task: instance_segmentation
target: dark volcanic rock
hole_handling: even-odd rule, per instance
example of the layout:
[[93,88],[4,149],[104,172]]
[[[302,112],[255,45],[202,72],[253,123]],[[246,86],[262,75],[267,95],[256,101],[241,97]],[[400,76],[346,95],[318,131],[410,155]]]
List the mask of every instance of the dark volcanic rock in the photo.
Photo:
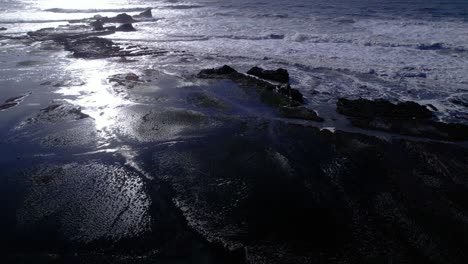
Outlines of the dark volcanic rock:
[[284,95],[293,100],[302,104],[304,103],[304,99],[302,94],[296,89],[292,88],[291,87],[289,84],[283,84],[277,88],[277,90],[280,94]]
[[28,32],[27,35],[32,39],[38,41],[52,40],[63,43],[65,41],[71,39],[79,39],[96,36],[103,36],[113,34],[115,33],[115,31],[104,28],[104,30],[96,30],[92,27],[87,25],[69,25],[69,26],[53,28],[44,28],[36,31]]
[[274,81],[282,83],[288,83],[289,81],[289,74],[287,70],[280,68],[276,70],[265,70],[259,67],[254,67],[248,71],[247,74],[253,75],[263,79]]
[[[296,105],[303,104],[304,100],[302,94],[296,89],[291,88],[291,86],[286,84],[280,85],[275,85],[269,82],[240,73],[231,67],[225,65],[219,68],[205,69],[199,72],[198,77],[201,78],[226,78],[243,85],[253,87],[258,89],[262,94],[262,98],[264,98],[270,103],[277,106],[280,105]],[[280,96],[269,96],[272,94],[282,95]]]
[[235,73],[239,73],[236,70],[229,66],[225,65],[219,68],[205,69],[201,70],[199,74],[198,73],[198,77],[207,78],[212,77],[216,77],[220,75],[226,75]]
[[405,102],[394,104],[382,99],[372,101],[364,99],[351,100],[340,98],[337,104],[337,111],[342,114],[350,117],[352,125],[357,127],[384,131],[404,135],[429,138],[442,140],[457,141],[468,140],[468,126],[461,124],[451,124],[439,122],[431,120],[432,112],[423,106],[413,102]]
[[3,104],[0,104],[0,111],[6,110],[15,106],[16,106],[23,101],[26,97],[30,95],[30,93],[28,94],[19,96],[10,98],[6,100],[5,101]]
[[56,123],[66,121],[75,121],[83,119],[90,118],[90,116],[82,112],[81,107],[76,105],[71,104],[65,101],[59,100],[54,100],[50,105],[45,108],[40,110],[36,115],[25,120],[19,127],[20,128],[24,127],[28,125],[39,123]]
[[425,107],[414,102],[404,102],[395,104],[383,99],[378,99],[374,101],[365,99],[350,100],[344,98],[340,98],[337,103],[337,111],[342,114],[353,117],[365,117],[372,118],[376,117],[399,118],[432,118],[432,112]]
[[129,72],[131,73],[123,74],[117,74],[112,76],[108,78],[109,82],[110,83],[114,83],[118,85],[126,87],[127,89],[131,89],[135,87],[138,83],[143,83],[143,81],[141,81],[139,76],[134,73]]
[[165,53],[165,51],[161,51],[151,50],[145,47],[135,45],[131,46],[123,46],[115,44],[112,40],[102,38],[94,37],[90,38],[79,39],[75,40],[71,39],[66,39],[63,41],[66,50],[73,52],[73,56],[81,58],[96,58],[115,57],[132,56],[155,55],[159,55]]
[[136,21],[129,15],[125,13],[118,14],[118,15],[114,17],[102,17],[101,19],[103,23],[119,23],[121,24],[132,23]]
[[136,18],[150,18],[154,17],[152,15],[152,8],[149,8],[139,14],[133,17]]
[[95,30],[99,30],[97,31],[104,30],[104,23],[99,19],[97,19],[97,20],[90,23],[90,24],[94,29]]
[[166,147],[158,146],[151,152],[156,166],[149,166],[156,176],[172,188],[175,203],[187,220],[188,225],[212,244],[221,244],[227,249],[236,248],[245,253],[246,263],[269,263],[273,264],[296,263],[386,263],[390,260],[400,263],[466,263],[468,255],[464,248],[468,247],[468,224],[459,218],[468,212],[468,190],[466,185],[467,149],[450,144],[404,141],[387,141],[368,136],[338,131],[332,133],[314,128],[275,122],[263,125],[253,124],[243,128],[237,125],[221,134],[209,134],[194,141],[182,141]]
[[284,117],[288,118],[299,119],[310,120],[314,121],[323,122],[324,120],[323,118],[319,117],[317,113],[314,111],[302,106],[296,107],[292,107],[284,106],[279,108],[279,114]]
[[70,117],[75,120],[83,119],[89,117],[89,115],[85,114],[81,111],[81,107],[77,106],[64,102],[57,101],[59,102],[54,102],[47,107],[41,110],[42,113],[50,117],[54,117],[51,119]]
[[421,44],[417,46],[417,49],[424,50],[439,50],[444,49],[444,47],[442,43],[435,43],[433,44]]
[[136,31],[136,30],[133,26],[132,24],[128,23],[127,24],[123,24],[119,26],[115,29],[116,31],[129,32]]
[[362,128],[379,130],[404,135],[429,138],[433,139],[453,141],[463,141],[468,140],[468,126],[461,124],[444,123],[431,120],[417,119],[400,119],[378,118],[352,118],[351,121],[352,125]]

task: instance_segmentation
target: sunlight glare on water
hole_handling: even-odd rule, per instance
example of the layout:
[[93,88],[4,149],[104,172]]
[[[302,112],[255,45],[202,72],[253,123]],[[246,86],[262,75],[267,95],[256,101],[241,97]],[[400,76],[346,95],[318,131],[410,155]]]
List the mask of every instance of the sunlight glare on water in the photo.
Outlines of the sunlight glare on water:
[[65,68],[65,71],[71,73],[73,77],[81,80],[86,84],[62,88],[58,90],[58,93],[68,96],[77,96],[76,99],[70,100],[70,103],[82,106],[85,113],[91,116],[94,120],[96,128],[104,139],[112,137],[112,129],[115,124],[115,117],[117,114],[117,109],[122,106],[131,104],[131,102],[120,97],[113,93],[106,80],[106,77],[116,73],[112,70],[106,70],[109,66],[106,61],[98,60],[75,60]]
[[113,8],[116,6],[122,5],[129,4],[129,0],[81,0],[77,1],[59,0],[35,0],[37,6],[42,9],[58,8],[67,9],[98,9]]

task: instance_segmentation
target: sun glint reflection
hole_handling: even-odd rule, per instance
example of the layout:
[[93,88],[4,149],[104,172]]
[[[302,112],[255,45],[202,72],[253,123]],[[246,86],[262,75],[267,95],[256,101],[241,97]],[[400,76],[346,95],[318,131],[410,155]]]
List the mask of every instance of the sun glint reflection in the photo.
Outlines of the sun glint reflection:
[[85,0],[74,1],[54,0],[42,0],[38,2],[39,7],[45,9],[55,8],[72,9],[96,9],[111,8],[120,5],[124,4],[128,4],[130,2],[127,0]]
[[[106,81],[107,77],[115,73],[109,69],[109,62],[98,60],[73,60],[70,65],[65,68],[65,72],[69,73],[72,85],[63,87],[56,92],[68,96],[76,96],[76,98],[68,101],[83,108],[83,112],[91,116],[94,120],[96,128],[104,139],[112,138],[116,117],[120,106],[131,104],[131,102],[124,99],[113,93],[112,89]],[[79,80],[77,82],[74,78]]]

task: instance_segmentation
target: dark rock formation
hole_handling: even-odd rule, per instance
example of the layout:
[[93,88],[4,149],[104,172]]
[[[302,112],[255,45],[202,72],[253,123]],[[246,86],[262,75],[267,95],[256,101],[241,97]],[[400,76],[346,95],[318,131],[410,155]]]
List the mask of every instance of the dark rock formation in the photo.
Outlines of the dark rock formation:
[[342,114],[353,117],[363,117],[372,118],[376,117],[399,118],[432,118],[432,112],[425,107],[414,102],[403,102],[395,104],[383,99],[378,99],[374,101],[363,99],[351,100],[343,98],[340,98],[337,103],[337,111]]
[[231,74],[238,73],[236,70],[229,66],[225,65],[219,68],[205,69],[201,70],[199,74],[198,73],[198,77],[204,78],[215,77],[221,75],[226,75]]
[[362,128],[379,130],[404,135],[451,141],[459,141],[468,140],[468,126],[461,124],[451,124],[439,122],[431,120],[432,112],[423,106],[413,102],[405,102],[394,104],[382,99],[372,101],[364,99],[350,100],[342,98],[337,102],[337,111],[342,114],[350,117],[352,125],[358,127]]
[[34,40],[38,41],[53,40],[61,43],[69,39],[81,39],[89,37],[102,36],[113,34],[115,33],[115,31],[104,28],[104,30],[95,30],[93,27],[85,25],[71,25],[64,27],[50,28],[46,28],[35,31],[29,32],[27,33],[28,37]]
[[0,27],[0,31],[4,31],[8,29],[4,27]]
[[101,19],[103,23],[118,23],[123,24],[132,23],[136,21],[129,15],[125,13],[118,14],[118,15],[114,17],[102,17]]
[[219,135],[210,134],[193,142],[184,141],[165,148],[157,146],[152,151],[156,166],[148,166],[154,174],[172,188],[175,202],[190,227],[212,244],[220,243],[227,249],[244,249],[247,263],[269,263],[273,264],[296,263],[384,263],[390,260],[400,263],[417,262],[465,263],[468,259],[468,253],[463,249],[468,247],[468,223],[459,219],[460,215],[465,215],[468,207],[466,176],[468,168],[466,149],[455,145],[429,142],[397,141],[390,142],[373,137],[338,131],[334,133],[313,128],[279,122],[266,125],[249,125],[244,128],[237,125]]
[[0,104],[0,111],[2,111],[13,107],[16,106],[23,101],[26,97],[30,95],[30,92],[29,94],[13,97],[6,100],[5,101],[3,104]]
[[120,57],[124,56],[128,57],[132,56],[155,55],[159,55],[165,53],[165,51],[161,51],[151,50],[145,47],[135,45],[125,46],[118,45],[111,40],[95,37],[89,37],[91,38],[77,39],[67,39],[63,40],[64,45],[66,50],[73,52],[73,56],[81,58],[95,58],[116,57]]
[[417,49],[424,50],[439,50],[444,49],[444,47],[442,43],[435,43],[433,44],[421,44],[417,46]]
[[396,77],[416,78],[426,78],[427,76],[427,74],[426,73],[421,71],[421,69],[418,69],[414,67],[403,67],[403,68],[399,70],[396,74]]
[[114,83],[120,86],[124,86],[128,89],[132,89],[139,83],[143,83],[143,81],[141,81],[139,76],[134,73],[129,72],[131,73],[123,74],[117,74],[112,76],[108,78],[109,83]]
[[90,118],[90,116],[82,112],[81,107],[76,105],[71,104],[65,101],[59,100],[54,100],[50,105],[45,108],[40,110],[40,112],[22,122],[19,126],[19,128],[24,128],[31,124],[57,123],[65,121],[76,121],[88,118]]
[[319,117],[317,113],[314,111],[302,106],[294,107],[293,107],[284,106],[279,108],[279,113],[282,117],[296,119],[313,120],[311,121],[323,122],[324,120],[323,118]]
[[154,17],[152,15],[152,10],[153,9],[149,8],[139,14],[132,17],[139,19],[137,18],[150,18]]
[[101,31],[99,30],[104,30],[103,22],[99,19],[97,19],[97,20],[90,23],[90,25],[95,29],[93,30]]
[[136,30],[133,26],[132,24],[126,23],[128,24],[123,24],[119,26],[115,29],[116,31],[129,32],[136,31]]
[[455,97],[451,99],[450,100],[451,103],[461,106],[466,107],[468,107],[468,94],[464,94],[466,95],[460,95]]
[[289,81],[289,74],[287,70],[280,68],[276,70],[265,70],[259,67],[254,67],[246,73],[263,79],[268,80],[274,81],[282,83],[288,83]]
[[[225,78],[230,79],[238,83],[248,86],[254,87],[260,90],[262,94],[262,98],[264,98],[267,103],[275,105],[286,105],[290,106],[303,104],[304,100],[302,94],[297,90],[286,84],[280,85],[275,85],[269,82],[258,79],[238,72],[231,67],[225,65],[219,68],[205,69],[199,72],[198,77],[201,78]],[[272,94],[280,95],[282,96],[272,96]]]
[[81,107],[69,104],[69,103],[57,101],[52,103],[47,107],[41,110],[42,113],[50,117],[59,118],[63,118],[70,117],[75,120],[83,119],[89,117],[89,115],[85,114],[81,111]]
[[302,104],[304,103],[304,99],[302,94],[296,89],[290,88],[292,87],[288,84],[283,84],[277,88],[277,90],[280,94],[284,95],[293,100]]
[[426,78],[427,76],[427,74],[422,72],[401,72],[403,73],[399,73],[396,75],[400,77],[413,78]]
[[428,138],[440,140],[457,141],[463,141],[468,140],[468,126],[461,124],[444,123],[431,120],[412,119],[396,119],[374,118],[352,118],[351,121],[352,125],[360,128],[371,129],[411,136]]

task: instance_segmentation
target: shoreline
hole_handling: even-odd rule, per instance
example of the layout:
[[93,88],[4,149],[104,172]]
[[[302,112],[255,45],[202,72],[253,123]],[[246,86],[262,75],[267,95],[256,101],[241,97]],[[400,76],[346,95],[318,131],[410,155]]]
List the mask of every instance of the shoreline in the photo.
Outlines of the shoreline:
[[[6,242],[17,241],[5,253],[7,262],[43,257],[45,261],[80,261],[84,258],[95,264],[111,257],[115,263],[162,261],[222,263],[303,263],[331,261],[357,263],[386,260],[448,262],[454,263],[468,259],[463,250],[468,244],[466,179],[468,147],[464,126],[453,128],[436,122],[433,108],[407,102],[398,104],[382,100],[341,100],[341,104],[326,105],[327,111],[316,111],[284,77],[284,69],[256,69],[257,74],[245,74],[227,66],[179,76],[146,66],[163,51],[136,45],[127,45],[94,36],[99,33],[90,27],[72,27],[40,31],[36,43],[57,52],[51,60],[47,52],[39,51],[36,58],[25,61],[20,57],[11,63],[37,78],[27,85],[17,85],[21,90],[9,89],[7,98],[1,98],[1,157],[5,174],[0,178],[2,209],[8,216],[1,220]],[[54,60],[59,60],[73,75],[57,71]],[[46,77],[33,66],[56,70]],[[455,141],[430,140],[426,137],[442,138]],[[138,58],[150,58],[139,66]]]

